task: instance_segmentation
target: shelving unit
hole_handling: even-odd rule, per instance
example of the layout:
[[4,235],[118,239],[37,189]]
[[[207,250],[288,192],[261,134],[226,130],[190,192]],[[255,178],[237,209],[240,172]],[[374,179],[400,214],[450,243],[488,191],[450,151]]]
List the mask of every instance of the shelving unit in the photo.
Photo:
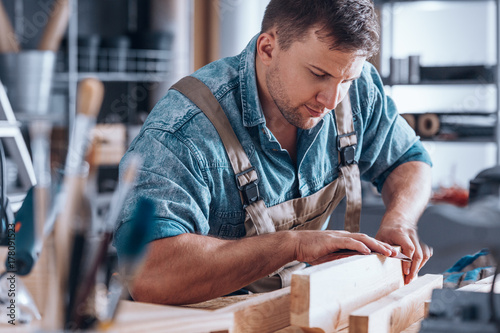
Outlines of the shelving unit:
[[[402,113],[409,113],[419,116],[426,113],[434,113],[444,117],[459,116],[462,123],[456,123],[463,129],[469,125],[473,136],[459,137],[448,136],[427,138],[421,138],[425,145],[432,145],[432,148],[445,151],[442,145],[447,145],[451,151],[455,151],[457,145],[462,145],[466,150],[475,145],[491,154],[491,144],[495,147],[495,157],[478,158],[479,169],[483,169],[500,162],[500,124],[499,120],[500,100],[500,29],[500,10],[499,0],[439,0],[435,1],[423,0],[381,0],[375,2],[380,10],[382,19],[382,40],[381,71],[388,95],[393,96]],[[390,79],[390,57],[405,57],[404,52],[410,52],[406,56],[419,55],[421,60],[419,69],[421,73],[434,74],[433,70],[442,68],[449,73],[455,71],[468,74],[461,78],[457,76],[446,79],[439,79],[439,75],[433,75],[432,79],[424,78],[416,83],[407,82],[394,84]],[[464,34],[454,30],[457,26],[474,32],[485,31],[483,35]],[[487,135],[478,135],[482,127],[473,125],[482,121],[487,125]],[[448,55],[444,61],[437,56],[437,49]],[[427,57],[425,52],[431,48],[431,57]],[[463,11],[464,8],[473,9],[470,13]],[[476,159],[472,155],[463,159]],[[474,45],[468,49],[462,45]],[[461,11],[460,17],[456,16],[457,11]],[[420,47],[424,51],[414,52]],[[470,74],[475,72],[480,74],[474,76]],[[429,42],[425,40],[430,33]],[[440,168],[439,162],[434,168]],[[415,26],[415,21],[422,24]],[[462,47],[465,52],[458,52]],[[477,15],[482,12],[485,17]],[[409,32],[407,37],[403,31]],[[482,48],[476,46],[485,44]]]
[[[73,128],[74,119],[76,112],[76,108],[77,90],[78,82],[88,77],[94,77],[104,82],[111,83],[126,83],[128,92],[134,84],[141,83],[162,82],[167,81],[170,73],[172,54],[171,50],[140,50],[128,49],[125,61],[126,63],[126,70],[122,71],[107,71],[109,70],[85,72],[79,71],[79,61],[85,60],[79,52],[77,41],[79,36],[78,25],[78,16],[79,0],[72,0],[71,19],[68,26],[66,58],[64,59],[67,70],[56,72],[55,77],[55,81],[68,86],[68,128]],[[137,29],[137,12],[138,0],[123,0],[124,5],[128,8],[127,14],[128,30],[131,32]],[[107,68],[112,60],[108,59],[107,49],[100,49],[96,60],[101,63],[105,60]]]

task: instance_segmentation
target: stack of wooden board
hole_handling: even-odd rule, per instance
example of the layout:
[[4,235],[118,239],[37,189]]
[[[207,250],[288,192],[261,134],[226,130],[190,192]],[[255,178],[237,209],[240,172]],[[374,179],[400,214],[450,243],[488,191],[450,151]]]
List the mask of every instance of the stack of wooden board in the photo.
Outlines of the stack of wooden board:
[[392,332],[401,332],[420,320],[425,316],[425,302],[432,298],[432,290],[442,288],[443,284],[443,276],[429,274],[415,280],[409,284],[376,301],[369,304],[351,313],[349,324],[349,331],[359,333]]
[[386,295],[399,288],[404,284],[401,264],[400,260],[379,255],[358,255],[310,267],[294,274],[292,278],[291,295],[291,324],[299,327],[320,328],[326,332],[334,332],[347,327],[351,312]]
[[[430,298],[432,289],[442,287],[442,275],[426,275],[403,287],[401,260],[375,255],[358,255],[310,267],[293,275],[291,287],[264,294],[226,297],[184,307],[156,305],[123,301],[119,309],[115,323],[109,328],[114,331],[130,333],[141,332],[194,332],[269,333],[278,331],[282,333],[359,332],[418,332],[418,325],[408,327],[423,316],[423,303]],[[34,331],[27,328],[26,332]]]
[[263,294],[256,294],[241,296],[235,296],[218,298],[214,300],[187,306],[191,308],[202,309],[208,313],[219,314],[232,314],[234,317],[233,327],[231,332],[236,333],[271,333],[290,325],[290,287]]

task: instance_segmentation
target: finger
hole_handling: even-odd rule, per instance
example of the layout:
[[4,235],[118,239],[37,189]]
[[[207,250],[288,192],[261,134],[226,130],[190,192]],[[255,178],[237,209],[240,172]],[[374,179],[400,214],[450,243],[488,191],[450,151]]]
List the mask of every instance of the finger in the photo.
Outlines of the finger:
[[416,237],[412,237],[413,242],[415,249],[412,259],[411,269],[409,274],[410,280],[413,280],[417,275],[422,263],[423,259],[423,251],[420,243]]
[[419,270],[425,265],[432,255],[432,248],[428,246],[424,243],[421,243],[422,250],[423,254],[423,259],[420,265]]
[[392,246],[386,243],[382,243],[382,244],[387,250],[388,255],[386,256],[392,257],[396,256],[398,253],[398,251]]
[[338,245],[342,245],[341,246],[338,250],[343,249],[347,249],[357,251],[364,254],[369,254],[371,253],[371,249],[363,242],[359,240],[355,239],[351,237],[344,237],[342,242]]
[[391,252],[391,255],[389,256],[396,256],[398,252],[393,246],[388,243],[384,241],[379,240],[376,238],[374,238],[378,241]]
[[386,243],[384,243],[384,247],[385,245],[386,247],[391,253],[391,255],[389,256],[393,257],[397,255],[398,254],[398,250],[396,250],[393,246]]
[[[402,253],[412,259],[415,251],[415,247],[411,239],[408,235],[399,235],[401,236],[400,243],[401,249],[401,253]],[[409,275],[411,270],[412,262],[405,262],[407,261],[403,262],[403,271],[404,275]]]
[[391,256],[392,255],[392,251],[391,247],[387,244],[381,241],[375,239],[365,234],[356,234],[352,236],[357,238],[357,240],[362,242],[368,247],[372,250],[371,251],[377,252],[387,256]]
[[340,259],[355,255],[356,255],[356,252],[351,253],[353,254],[340,254],[332,253],[325,256],[319,258],[311,262],[308,263],[313,266],[315,265],[318,265],[323,263]]

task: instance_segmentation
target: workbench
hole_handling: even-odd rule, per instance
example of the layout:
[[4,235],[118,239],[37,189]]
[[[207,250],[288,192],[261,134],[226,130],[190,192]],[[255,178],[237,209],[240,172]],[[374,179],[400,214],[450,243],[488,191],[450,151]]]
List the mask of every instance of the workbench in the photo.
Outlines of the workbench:
[[[286,288],[268,293],[226,297],[188,306],[166,306],[127,301],[121,301],[115,322],[106,331],[113,332],[137,333],[148,332],[218,332],[274,332],[285,333],[326,332],[320,329],[308,329],[304,330],[292,323],[290,306],[293,302],[291,288]],[[35,321],[30,325],[13,325],[0,324],[0,333],[34,332],[41,327],[41,322]],[[492,277],[491,277],[460,289],[470,291],[488,292],[491,287]],[[408,333],[419,332],[421,319],[401,332]],[[374,261],[378,256],[357,256],[350,258],[352,262],[361,261]],[[435,280],[434,276],[427,275],[418,279],[423,283],[426,277],[430,281]],[[335,331],[345,333],[350,332],[349,327]],[[402,287],[392,292],[389,296],[404,289]],[[384,300],[379,299],[367,305],[368,306]],[[329,263],[328,269],[332,269],[336,264]],[[394,259],[383,259],[388,261],[392,263]],[[500,286],[497,286],[497,292],[500,292]],[[360,332],[357,330],[350,333]],[[393,296],[392,301],[397,298]]]

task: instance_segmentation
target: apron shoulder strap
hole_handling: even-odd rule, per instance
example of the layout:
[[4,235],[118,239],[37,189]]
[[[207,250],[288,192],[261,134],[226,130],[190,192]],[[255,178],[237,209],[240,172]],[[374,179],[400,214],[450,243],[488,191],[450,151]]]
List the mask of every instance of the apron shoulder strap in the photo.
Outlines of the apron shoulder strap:
[[199,108],[200,108],[214,126],[220,137],[227,153],[235,175],[236,183],[242,195],[242,199],[244,206],[248,205],[260,199],[257,186],[258,180],[258,176],[256,170],[252,166],[244,150],[236,136],[228,119],[221,106],[208,87],[198,79],[188,75],[169,88],[179,92],[189,99]]
[[339,104],[335,110],[335,114],[337,129],[337,149],[339,153],[339,171],[342,175],[346,191],[346,199],[345,230],[352,232],[359,232],[360,228],[360,218],[362,198],[361,193],[360,173],[355,157],[357,145],[357,134],[354,128],[351,104],[349,94],[347,94],[343,101]]

